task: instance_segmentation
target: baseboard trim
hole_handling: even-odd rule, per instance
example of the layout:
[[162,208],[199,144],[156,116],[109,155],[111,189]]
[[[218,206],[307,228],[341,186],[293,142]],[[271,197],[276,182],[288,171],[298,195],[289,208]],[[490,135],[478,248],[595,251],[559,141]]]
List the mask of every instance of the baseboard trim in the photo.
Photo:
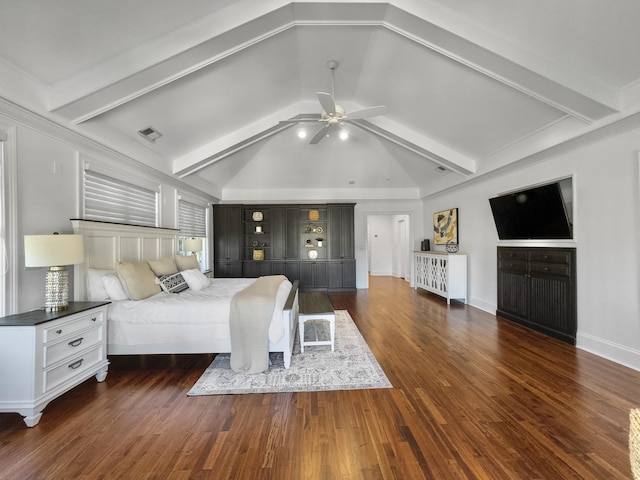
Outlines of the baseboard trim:
[[591,335],[578,332],[576,339],[576,347],[619,364],[623,365],[635,370],[640,371],[640,351]]

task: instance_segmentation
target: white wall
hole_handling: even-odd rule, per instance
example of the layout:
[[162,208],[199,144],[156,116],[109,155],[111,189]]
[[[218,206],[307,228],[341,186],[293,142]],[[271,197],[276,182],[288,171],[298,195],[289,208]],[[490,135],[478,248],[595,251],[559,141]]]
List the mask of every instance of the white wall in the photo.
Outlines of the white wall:
[[499,242],[487,199],[503,192],[562,177],[573,176],[574,192],[574,241],[540,243],[525,242],[529,245],[573,246],[577,248],[578,347],[582,348],[640,370],[639,230],[640,212],[638,153],[640,146],[640,128],[632,131],[586,145],[524,169],[473,182],[469,185],[423,200],[425,226],[430,226],[433,212],[455,207],[459,207],[459,238],[461,251],[468,254],[470,304],[495,314],[497,297],[496,260],[496,247],[500,244],[517,246],[519,242]]
[[393,267],[393,239],[394,227],[393,216],[387,215],[371,215],[367,217],[369,237],[368,239],[369,257],[369,271],[371,275],[392,275]]

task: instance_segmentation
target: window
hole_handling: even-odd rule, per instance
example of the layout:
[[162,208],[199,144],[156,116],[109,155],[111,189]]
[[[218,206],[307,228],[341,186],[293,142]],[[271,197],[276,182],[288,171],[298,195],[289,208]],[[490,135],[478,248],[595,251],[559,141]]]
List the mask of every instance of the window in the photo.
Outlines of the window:
[[11,128],[5,131],[0,128],[0,316],[16,313],[18,308],[17,281],[18,264],[17,207],[17,168],[16,137],[15,128]]
[[84,219],[93,220],[157,227],[158,210],[157,201],[157,192],[116,179],[91,170],[84,170]]
[[208,253],[207,230],[207,216],[208,208],[180,199],[178,202],[178,225],[180,230],[178,251],[182,254],[190,254],[191,252],[184,248],[184,240],[192,238],[202,239],[202,251],[196,253],[202,271],[208,270]]

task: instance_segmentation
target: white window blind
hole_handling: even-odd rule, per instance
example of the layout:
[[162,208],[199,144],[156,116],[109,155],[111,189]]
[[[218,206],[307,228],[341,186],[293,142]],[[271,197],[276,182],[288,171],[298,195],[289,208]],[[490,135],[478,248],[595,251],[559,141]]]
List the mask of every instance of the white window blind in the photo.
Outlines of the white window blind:
[[181,236],[190,237],[197,237],[206,238],[206,214],[207,210],[206,208],[183,200],[179,200],[178,211],[178,218],[180,233]]
[[84,211],[85,219],[157,227],[157,193],[153,191],[89,170],[84,171]]

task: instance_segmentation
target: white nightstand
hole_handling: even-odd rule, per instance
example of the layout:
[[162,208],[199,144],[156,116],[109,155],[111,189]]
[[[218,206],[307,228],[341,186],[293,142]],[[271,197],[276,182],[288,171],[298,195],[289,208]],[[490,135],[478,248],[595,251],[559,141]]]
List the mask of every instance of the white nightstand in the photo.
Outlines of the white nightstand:
[[23,415],[26,426],[33,427],[39,422],[43,409],[54,399],[94,375],[99,382],[105,381],[108,369],[106,325],[108,302],[71,302],[68,310],[57,312],[34,311],[0,318],[0,412],[17,412]]

